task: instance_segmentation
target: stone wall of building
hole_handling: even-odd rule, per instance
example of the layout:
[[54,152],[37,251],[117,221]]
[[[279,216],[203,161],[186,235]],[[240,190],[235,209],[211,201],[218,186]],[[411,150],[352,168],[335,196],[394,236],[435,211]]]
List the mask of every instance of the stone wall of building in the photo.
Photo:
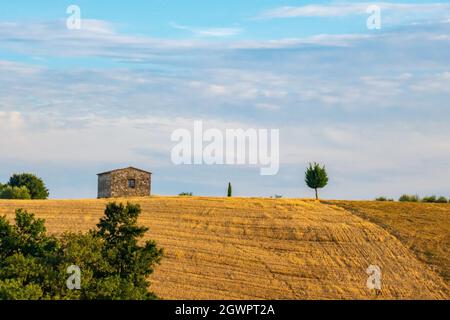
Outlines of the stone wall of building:
[[110,173],[106,173],[98,176],[98,198],[107,198],[111,197],[111,175]]
[[[111,189],[110,197],[122,197],[145,196],[149,196],[151,193],[151,174],[144,171],[139,170],[132,168],[128,168],[126,169],[118,170],[110,172],[111,178]],[[129,186],[129,180],[135,180],[135,187],[133,188]]]

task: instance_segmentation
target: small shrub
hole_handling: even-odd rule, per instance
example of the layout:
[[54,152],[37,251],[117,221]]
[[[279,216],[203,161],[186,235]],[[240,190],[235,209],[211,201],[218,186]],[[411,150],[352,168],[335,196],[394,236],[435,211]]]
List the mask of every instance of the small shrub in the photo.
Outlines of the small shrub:
[[434,196],[424,197],[422,200],[422,202],[427,203],[448,203],[448,199],[447,198],[442,196],[438,198],[437,197],[433,195]]
[[374,200],[377,201],[388,202],[392,202],[395,200],[391,198],[387,198],[382,196],[383,197],[379,197]]
[[193,193],[191,192],[183,192],[178,195],[180,196],[193,196]]
[[394,200],[395,199],[387,198],[382,196],[375,199],[375,201],[389,202],[393,202]]
[[419,196],[417,195],[407,195],[405,194],[403,195],[399,198],[400,203],[401,202],[419,202],[420,200]]
[[422,200],[422,202],[427,203],[436,203],[437,199],[435,195],[427,197],[424,197]]
[[0,199],[20,199],[27,200],[31,199],[31,196],[28,189],[25,186],[19,187],[3,186],[0,190]]

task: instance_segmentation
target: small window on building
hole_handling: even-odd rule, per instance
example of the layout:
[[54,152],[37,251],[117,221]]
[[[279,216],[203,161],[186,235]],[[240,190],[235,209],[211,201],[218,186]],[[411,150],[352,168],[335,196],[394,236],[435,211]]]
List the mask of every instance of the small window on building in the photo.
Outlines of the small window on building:
[[136,180],[134,179],[128,179],[128,187],[131,188],[135,188],[136,186]]

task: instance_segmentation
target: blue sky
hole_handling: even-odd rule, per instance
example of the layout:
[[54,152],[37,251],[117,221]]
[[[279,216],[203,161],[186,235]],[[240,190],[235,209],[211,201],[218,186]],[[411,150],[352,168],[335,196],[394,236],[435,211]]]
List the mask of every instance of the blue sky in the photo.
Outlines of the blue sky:
[[[224,195],[228,181],[232,182],[236,195],[308,197],[313,195],[303,184],[303,171],[309,161],[325,163],[330,173],[330,185],[322,191],[325,198],[368,199],[381,195],[396,197],[403,193],[436,194],[450,196],[450,104],[450,3],[428,1],[351,2],[333,1],[275,1],[271,0],[227,1],[108,1],[18,1],[2,3],[0,14],[0,181],[5,182],[13,172],[32,171],[45,179],[54,198],[96,197],[96,173],[118,167],[132,165],[154,172],[153,192],[157,194],[177,194],[186,190],[199,195]],[[274,128],[280,130],[280,170],[277,176],[260,176],[258,168],[243,166],[174,166],[170,160],[170,133],[177,128],[192,128],[194,120],[203,120],[208,128]],[[66,8],[73,3],[81,8],[82,30],[66,29]],[[370,30],[365,26],[368,15],[365,8],[376,3],[381,9],[381,30]]]

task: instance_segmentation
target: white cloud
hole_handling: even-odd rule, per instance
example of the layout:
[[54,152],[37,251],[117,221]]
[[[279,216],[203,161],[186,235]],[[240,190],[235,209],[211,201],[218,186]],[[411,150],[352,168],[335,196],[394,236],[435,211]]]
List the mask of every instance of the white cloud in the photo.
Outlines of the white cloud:
[[8,73],[19,73],[23,75],[26,75],[31,76],[36,74],[40,71],[44,69],[43,68],[26,64],[19,63],[5,60],[0,60],[0,68],[1,72]]
[[[142,163],[151,169],[164,167],[170,154],[170,132],[175,127],[191,127],[193,121],[203,119],[208,127],[233,128],[281,128],[282,169],[266,193],[277,193],[280,187],[289,195],[297,195],[304,163],[315,160],[325,163],[332,171],[333,182],[328,190],[337,197],[373,197],[379,193],[407,192],[405,186],[416,186],[418,192],[444,187],[450,178],[448,156],[450,151],[448,141],[450,112],[447,102],[450,98],[448,39],[436,39],[436,34],[445,34],[446,30],[410,29],[404,32],[384,33],[378,36],[360,35],[324,35],[300,39],[286,39],[270,41],[239,41],[221,42],[164,40],[120,34],[109,26],[100,24],[80,33],[72,33],[50,24],[38,24],[34,34],[33,24],[23,25],[24,29],[0,26],[1,47],[29,55],[36,53],[49,60],[54,56],[73,57],[99,57],[106,60],[119,59],[150,64],[101,68],[83,66],[47,68],[0,60],[0,137],[9,137],[0,140],[1,160],[6,169],[26,161],[49,167],[48,163],[63,165],[67,168],[98,163],[107,167],[131,161]],[[218,167],[208,170],[226,175],[225,169]],[[176,174],[168,172],[164,179],[178,179]],[[245,171],[248,181],[254,178],[252,171]],[[425,170],[430,181],[424,181],[420,176]],[[238,176],[235,183],[243,183],[244,178]],[[211,54],[211,50],[219,50],[220,54]],[[15,37],[21,41],[8,41]],[[389,184],[386,177],[396,183]],[[188,172],[193,168],[182,168]]]
[[348,47],[354,43],[359,41],[376,38],[376,35],[364,34],[320,34],[301,38],[293,38],[273,40],[251,41],[238,41],[229,45],[227,48],[232,49],[271,49],[294,48],[312,46]]
[[[9,159],[17,161],[25,161],[31,159],[36,162],[50,162],[71,164],[80,163],[115,163],[132,159],[136,161],[142,161],[142,156],[135,153],[133,149],[143,147],[151,148],[155,153],[167,151],[167,127],[177,124],[173,119],[153,117],[133,118],[120,117],[112,119],[105,119],[99,116],[89,116],[81,118],[72,117],[66,120],[55,117],[30,113],[25,115],[21,115],[17,113],[0,113],[0,136],[8,135],[10,139],[0,139],[0,150],[8,150],[8,154],[2,154],[2,160]],[[79,127],[75,124],[81,120],[83,127]],[[5,123],[14,127],[13,132]],[[38,123],[40,129],[35,129]],[[76,126],[70,126],[73,122]]]
[[83,26],[81,30],[67,30],[64,21],[21,23],[0,22],[0,48],[10,51],[41,58],[48,57],[99,57],[103,59],[141,63],[149,60],[173,58],[175,52],[184,52],[188,50],[218,51],[244,49],[287,48],[312,45],[323,46],[348,46],[357,41],[369,38],[371,35],[319,35],[303,38],[271,40],[241,40],[213,42],[206,40],[207,36],[216,37],[230,37],[239,33],[241,29],[235,28],[190,29],[190,27],[178,26],[197,33],[199,37],[192,39],[165,39],[125,34],[116,30],[111,23],[100,20],[83,20]]
[[[19,129],[23,126],[24,122],[21,114],[22,113],[13,111],[9,112],[4,111],[0,111],[0,127],[4,130],[6,131],[2,136],[4,137],[7,136],[7,130],[8,131],[14,131]],[[11,135],[14,132],[10,132]]]
[[450,72],[439,73],[434,75],[430,75],[423,78],[412,84],[411,85],[411,90],[422,93],[441,93],[439,94],[445,93],[450,94]]
[[427,4],[399,3],[377,2],[373,3],[369,2],[349,2],[347,3],[334,3],[321,5],[287,6],[276,8],[263,13],[260,17],[263,18],[281,18],[304,17],[340,17],[352,15],[367,15],[366,9],[373,4],[379,6],[382,11],[394,11],[401,12],[404,14],[432,14],[449,17],[450,4],[436,3]]
[[254,106],[258,109],[270,111],[276,111],[280,110],[280,106],[272,104],[266,103],[258,103]]
[[237,35],[242,32],[242,29],[238,28],[199,28],[188,26],[180,25],[176,23],[171,23],[170,25],[174,28],[176,29],[188,31],[196,36],[203,37],[229,37]]

